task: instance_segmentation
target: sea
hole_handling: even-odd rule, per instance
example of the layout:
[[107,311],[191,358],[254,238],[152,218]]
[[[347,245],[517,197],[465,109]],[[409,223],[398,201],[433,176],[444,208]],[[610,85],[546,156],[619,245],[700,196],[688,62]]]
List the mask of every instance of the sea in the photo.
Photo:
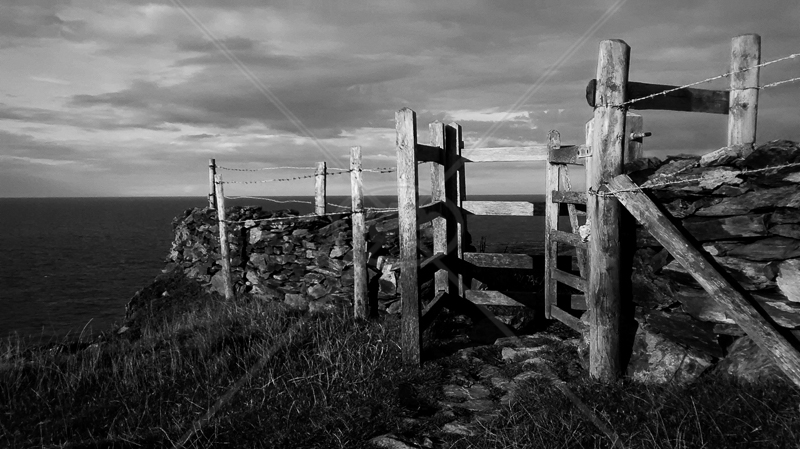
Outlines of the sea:
[[[140,289],[146,286],[161,272],[172,241],[172,221],[186,209],[205,206],[206,197],[139,198],[0,198],[0,339],[22,337],[29,341],[45,342],[90,335],[109,330],[123,319],[126,303]],[[516,252],[542,254],[544,217],[469,217],[468,226],[475,247],[482,245],[485,252]],[[294,209],[303,214],[313,212],[312,197],[284,197],[281,204],[257,198],[228,200],[226,205],[260,206],[265,210]],[[365,198],[366,207],[396,207],[396,196]],[[541,195],[469,197],[471,199],[545,201]],[[328,196],[328,203],[349,206],[349,197]]]

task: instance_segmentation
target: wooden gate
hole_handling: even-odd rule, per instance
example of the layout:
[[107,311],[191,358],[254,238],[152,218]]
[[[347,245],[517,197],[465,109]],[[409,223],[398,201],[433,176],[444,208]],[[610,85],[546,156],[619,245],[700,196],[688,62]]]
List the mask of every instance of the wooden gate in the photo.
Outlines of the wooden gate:
[[[435,122],[430,124],[431,143],[427,145],[418,143],[415,111],[405,108],[396,113],[397,135],[398,199],[401,279],[400,284],[402,323],[401,345],[405,362],[415,364],[420,363],[421,331],[447,301],[467,300],[478,308],[509,336],[514,334],[492,315],[485,306],[531,306],[545,301],[545,295],[527,291],[495,291],[471,288],[470,275],[477,268],[501,268],[534,269],[534,259],[527,254],[487,253],[466,251],[467,231],[467,216],[529,216],[549,214],[546,223],[558,222],[559,203],[571,203],[567,208],[575,215],[574,198],[587,198],[585,193],[556,193],[554,204],[552,194],[548,194],[548,207],[524,201],[470,201],[466,199],[465,167],[467,163],[502,162],[525,163],[543,161],[548,162],[548,180],[553,183],[550,173],[563,158],[577,161],[578,152],[587,150],[584,145],[562,147],[557,132],[552,132],[549,143],[525,147],[484,148],[464,150],[460,125]],[[418,167],[421,162],[431,162],[431,203],[419,206]],[[432,273],[435,278],[435,296],[423,311],[420,306],[419,279]],[[419,225],[432,220],[434,240],[432,253],[422,253],[420,263]],[[552,298],[548,303],[547,314],[574,327],[578,320],[560,309]],[[549,228],[548,239],[560,239],[574,244],[575,240],[557,232],[557,225]],[[569,282],[578,276],[568,277],[566,272],[555,271],[555,263],[549,263],[556,280]],[[548,260],[557,258],[556,240],[546,245],[554,250],[548,254]],[[550,295],[556,295],[556,288],[551,288]],[[556,161],[549,164],[551,157],[556,157]]]

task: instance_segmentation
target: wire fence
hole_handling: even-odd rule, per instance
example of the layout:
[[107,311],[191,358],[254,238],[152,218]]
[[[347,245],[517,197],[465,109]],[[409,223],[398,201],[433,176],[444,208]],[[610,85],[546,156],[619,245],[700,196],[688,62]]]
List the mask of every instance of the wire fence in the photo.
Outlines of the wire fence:
[[[698,81],[652,94],[642,97],[629,100],[615,106],[622,107],[638,102],[657,97],[666,95],[673,92],[728,77],[732,75],[767,66],[784,61],[797,58],[800,53],[795,53],[790,55],[762,63],[737,70],[725,73]],[[796,77],[789,79],[775,82],[760,86],[753,87],[745,89],[766,89],[792,82],[800,81],[800,77]],[[735,89],[725,89],[725,91],[732,91]]]

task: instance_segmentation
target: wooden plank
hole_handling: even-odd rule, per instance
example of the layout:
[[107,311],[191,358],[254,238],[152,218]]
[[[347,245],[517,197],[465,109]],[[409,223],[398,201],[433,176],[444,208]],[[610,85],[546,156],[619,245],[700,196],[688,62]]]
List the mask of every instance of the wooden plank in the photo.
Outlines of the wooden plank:
[[568,191],[552,191],[552,202],[558,203],[575,204],[585,205],[587,200],[586,192]]
[[549,159],[545,168],[545,191],[546,195],[545,204],[545,274],[544,278],[545,290],[545,302],[544,315],[546,319],[551,319],[551,309],[557,302],[558,284],[551,272],[557,268],[558,245],[556,240],[552,237],[552,232],[558,229],[560,205],[553,201],[553,194],[560,190],[560,175],[561,165],[553,163],[552,159],[558,157],[561,152],[560,134],[554,130],[548,134],[548,151]]
[[777,365],[796,385],[800,387],[800,353],[778,330],[773,327],[768,319],[746,299],[739,289],[732,286],[707,258],[685,238],[672,222],[659,211],[657,206],[641,191],[624,191],[637,188],[627,175],[620,175],[608,182],[612,189],[621,191],[616,193],[617,198],[631,213],[670,253],[693,276],[715,301],[726,307],[730,317],[752,338],[757,345],[771,355]]
[[579,235],[574,233],[557,230],[551,230],[550,232],[552,240],[561,243],[567,244],[572,246],[578,248],[586,249],[588,246],[587,242],[582,241]]
[[[586,265],[588,257],[588,246],[582,240],[583,246],[576,246],[577,249],[576,254],[578,269],[581,277],[588,277],[588,273],[585,272]],[[578,235],[580,225],[578,217],[578,211],[574,202],[567,203],[568,216],[572,233]],[[577,199],[582,200],[581,204],[585,205],[587,197],[586,192],[571,192],[571,183],[569,179],[569,174],[567,170],[562,170],[560,182],[566,186],[568,190],[563,193],[570,195],[577,194]],[[557,193],[553,191],[554,201]]]
[[403,108],[395,113],[396,122],[398,210],[398,232],[400,247],[400,259],[399,264],[401,268],[400,284],[401,308],[401,352],[403,363],[419,366],[421,346],[419,289],[417,264],[418,238],[417,208],[419,199],[418,190],[418,176],[415,149],[417,144],[416,115],[414,111],[408,108]]
[[431,221],[437,218],[442,216],[442,210],[443,202],[437,201],[419,207],[416,214],[418,223],[420,225],[427,222]]
[[526,254],[489,253],[484,253],[464,252],[463,259],[467,262],[479,267],[494,268],[533,269],[533,258]]
[[351,180],[352,235],[353,249],[354,283],[354,316],[358,319],[365,319],[370,315],[368,295],[367,254],[366,228],[363,201],[362,162],[361,147],[357,146],[351,148],[350,158]]
[[549,159],[548,159],[550,163],[580,165],[584,165],[584,158],[578,157],[579,153],[587,151],[588,149],[586,145],[574,145],[572,146],[562,146],[556,149],[550,150]]
[[534,206],[532,202],[502,201],[462,201],[462,208],[466,213],[474,215],[493,216],[534,216]]
[[[661,95],[629,104],[629,109],[644,110],[664,110],[721,114],[728,114],[728,104],[729,92],[722,90],[712,90],[693,88],[684,88]],[[629,99],[635,99],[677,88],[679,86],[634,82],[627,82],[626,87]],[[597,79],[591,79],[586,88],[586,99],[590,106],[595,107],[595,102]]]
[[[446,178],[445,185],[447,203],[448,219],[447,235],[449,254],[459,260],[463,259],[463,247],[467,234],[467,227],[462,208],[462,204],[466,194],[465,177],[465,165],[462,161],[461,155],[463,146],[462,127],[456,123],[451,123],[445,127],[445,174]],[[451,276],[448,291],[462,299],[468,280],[464,275],[460,266],[456,265],[450,268],[459,270],[457,276]],[[451,242],[455,242],[455,248],[451,248]]]
[[552,318],[554,318],[560,321],[574,330],[582,334],[586,334],[589,331],[588,326],[579,319],[573,316],[567,312],[554,305],[551,309]]
[[432,255],[423,260],[419,265],[418,277],[421,279],[428,279],[431,275],[435,273],[439,270],[444,268],[444,260],[446,260],[446,253],[439,252]]
[[217,212],[219,228],[220,256],[220,262],[222,274],[224,294],[226,300],[230,301],[234,299],[233,289],[233,285],[231,277],[231,270],[227,227],[225,207],[225,201],[222,178],[218,173],[215,177],[215,190],[217,202]]
[[418,162],[433,162],[437,164],[443,163],[443,152],[441,148],[433,145],[426,145],[417,143],[415,154]]
[[425,329],[432,323],[435,316],[441,309],[450,297],[448,292],[442,291],[436,293],[435,297],[433,298],[423,310],[421,314],[421,329]]
[[327,211],[326,186],[326,162],[318,162],[315,173],[315,213],[318,215],[324,215]]
[[551,270],[552,277],[557,281],[565,284],[578,290],[585,292],[587,288],[587,284],[586,280],[580,277],[575,275],[556,268]]
[[623,154],[623,165],[643,157],[643,139],[644,135],[643,128],[643,117],[640,115],[628,112],[626,115],[625,140]]
[[523,162],[542,161],[547,160],[547,146],[543,144],[539,145],[520,147],[503,147],[466,149],[462,151],[462,155],[464,162]]
[[501,306],[522,307],[530,307],[538,300],[542,299],[542,295],[537,295],[531,292],[506,292],[483,290],[465,290],[466,299],[474,304],[483,305]]
[[760,61],[760,36],[756,34],[746,34],[732,38],[731,65],[730,87],[731,91],[729,104],[730,112],[728,119],[728,146],[747,144],[751,145],[755,143],[756,135],[758,99],[758,91],[760,68],[756,68],[741,72],[741,70],[758,65]]
[[[441,205],[445,203],[446,199],[444,144],[445,136],[444,124],[440,122],[436,121],[429,124],[429,130],[431,138],[431,147],[437,148],[442,155],[442,163],[431,164],[431,202],[437,202]],[[433,230],[433,253],[446,253],[448,244],[447,237],[447,222],[446,211],[440,208],[438,217],[434,218],[432,222]],[[439,270],[434,274],[435,279],[434,292],[447,291],[449,274],[447,270]]]
[[[593,196],[587,200],[587,218],[591,225],[591,237],[589,241],[589,267],[588,286],[585,290],[592,315],[589,343],[590,349],[590,377],[610,382],[622,374],[620,355],[620,327],[621,317],[619,228],[621,212],[619,203],[612,197]],[[622,40],[603,40],[600,45],[597,72],[598,85],[596,95],[596,107],[594,111],[594,132],[592,150],[587,169],[587,184],[596,188],[622,172],[623,147],[625,130],[625,110],[618,106],[627,99],[625,88],[628,81],[628,71],[630,47]]]

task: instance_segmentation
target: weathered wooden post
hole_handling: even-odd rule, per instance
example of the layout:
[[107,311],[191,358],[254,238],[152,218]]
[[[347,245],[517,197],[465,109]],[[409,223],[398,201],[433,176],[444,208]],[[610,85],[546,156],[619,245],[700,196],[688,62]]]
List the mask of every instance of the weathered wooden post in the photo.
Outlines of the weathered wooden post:
[[351,181],[351,193],[353,253],[354,275],[354,316],[358,319],[364,319],[368,317],[369,313],[367,269],[367,252],[366,231],[363,198],[362,165],[361,147],[356,146],[351,148],[350,159]]
[[[551,311],[551,307],[557,299],[557,282],[552,273],[556,266],[558,243],[551,238],[551,230],[558,230],[558,217],[561,204],[553,202],[553,191],[560,190],[560,175],[559,177],[560,167],[556,164],[552,164],[548,161],[546,164],[545,181],[545,193],[546,197],[545,202],[546,213],[545,228],[544,232],[545,236],[545,309],[544,314],[546,319],[552,319]],[[560,148],[560,134],[554,130],[548,134],[548,150]]]
[[208,200],[209,208],[213,210],[216,206],[215,191],[215,182],[216,168],[215,159],[211,158],[209,161],[209,189]]
[[[442,216],[434,218],[432,222],[433,232],[433,253],[448,254],[448,239],[447,241],[448,227],[454,226],[450,221],[449,214],[446,206],[442,211]],[[446,205],[446,170],[445,164],[446,162],[443,157],[441,163],[431,163],[431,203],[439,201]],[[444,156],[445,126],[443,123],[436,121],[429,124],[430,138],[430,143],[432,147],[436,147],[442,150]],[[449,271],[440,269],[435,272],[435,287],[434,292],[448,291],[449,281]]]
[[732,38],[731,63],[731,70],[729,106],[728,123],[728,146],[755,144],[757,119],[759,74],[760,68],[756,67],[745,71],[739,71],[760,64],[760,36],[756,34],[746,34]]
[[[620,330],[621,318],[619,229],[621,206],[613,196],[590,195],[587,200],[587,217],[590,221],[589,270],[587,301],[590,308],[590,375],[595,378],[610,381],[621,376],[620,351]],[[628,79],[630,48],[623,40],[604,40],[600,44],[597,72],[597,86],[595,102],[592,146],[587,168],[587,182],[596,191],[602,185],[622,172],[623,147],[625,140],[625,108],[620,106],[626,99],[626,87]]]
[[396,112],[396,126],[398,209],[398,230],[400,245],[400,258],[401,276],[400,283],[401,305],[401,348],[403,361],[407,364],[419,365],[421,345],[420,324],[420,313],[417,258],[418,244],[418,224],[417,220],[418,194],[418,175],[415,152],[417,144],[416,113],[407,107]]
[[326,162],[318,162],[317,165],[315,175],[315,213],[318,215],[322,215],[326,214],[327,210],[326,187]]
[[462,150],[462,127],[455,122],[445,126],[444,153],[445,164],[444,166],[446,207],[447,231],[446,239],[447,243],[448,265],[450,271],[448,293],[463,298],[466,289],[463,268],[452,262],[453,258],[463,260],[463,247],[466,236],[466,223],[462,208],[465,197],[465,164],[461,158]]
[[222,180],[220,175],[215,175],[214,179],[215,183],[215,189],[217,204],[217,208],[220,248],[220,260],[222,267],[222,276],[225,299],[229,301],[233,299],[233,288],[231,276],[231,270],[225,210],[225,206],[223,186]]

